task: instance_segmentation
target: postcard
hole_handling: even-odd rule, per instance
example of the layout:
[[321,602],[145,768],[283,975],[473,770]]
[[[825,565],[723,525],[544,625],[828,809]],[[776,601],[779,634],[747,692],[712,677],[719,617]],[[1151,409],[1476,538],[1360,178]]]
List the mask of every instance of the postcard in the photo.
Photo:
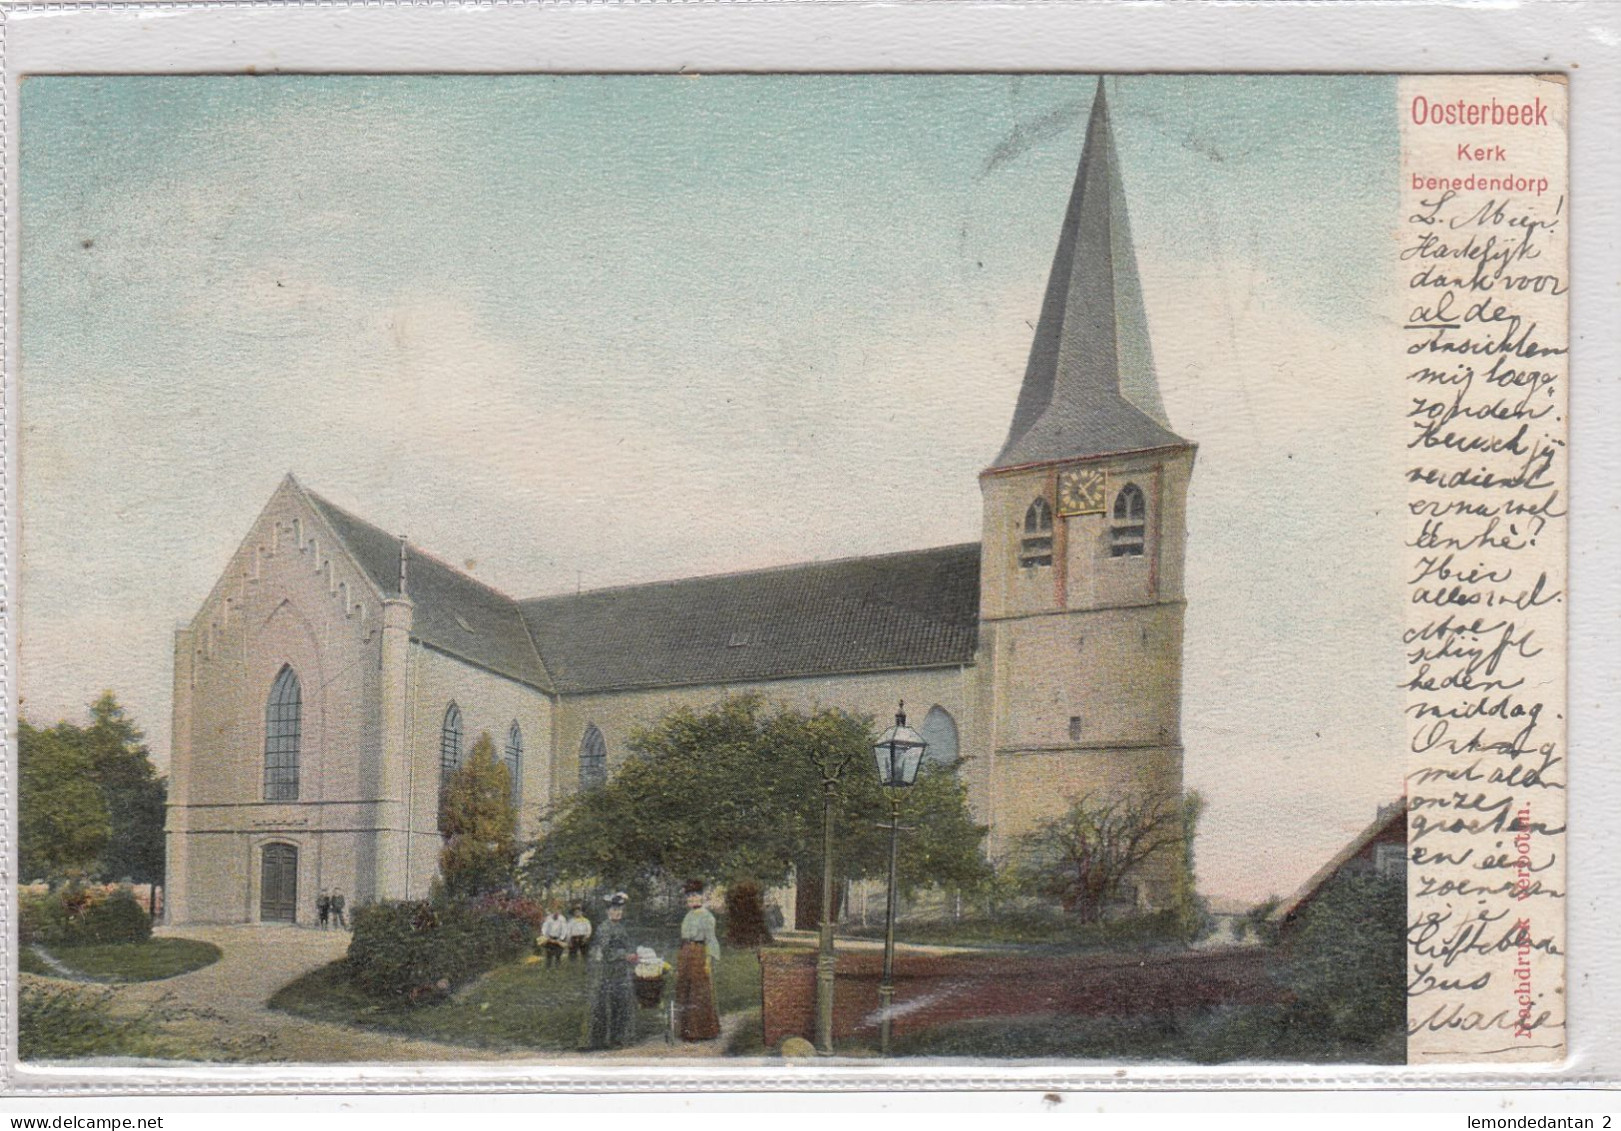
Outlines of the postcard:
[[18,93],[16,922],[19,1064],[96,1073],[361,1065],[538,1070],[1202,1066],[1554,1067],[1567,1055],[1565,849],[1570,187],[1564,74],[982,73],[35,74]]

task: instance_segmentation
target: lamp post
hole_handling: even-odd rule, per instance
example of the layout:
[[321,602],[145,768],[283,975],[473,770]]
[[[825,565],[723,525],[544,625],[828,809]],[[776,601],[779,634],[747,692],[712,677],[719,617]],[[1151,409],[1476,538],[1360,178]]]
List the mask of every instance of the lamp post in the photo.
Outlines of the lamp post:
[[901,830],[900,821],[901,791],[913,784],[928,744],[918,733],[907,725],[902,700],[895,717],[895,724],[880,736],[873,747],[877,762],[880,782],[887,790],[890,809],[890,844],[886,909],[886,928],[882,978],[879,989],[880,1051],[886,1057],[890,1051],[897,888],[898,835]]
[[823,863],[821,911],[816,976],[815,1047],[820,1056],[833,1055],[833,999],[836,964],[832,921],[834,884],[833,843],[834,807],[838,783],[851,758],[850,752],[839,755],[822,749],[812,757],[822,779],[823,795]]
[[816,1046],[819,1053],[825,1056],[833,1054],[833,997],[836,966],[832,925],[834,872],[833,865],[833,817],[837,776],[823,776],[823,867],[818,954],[816,970]]

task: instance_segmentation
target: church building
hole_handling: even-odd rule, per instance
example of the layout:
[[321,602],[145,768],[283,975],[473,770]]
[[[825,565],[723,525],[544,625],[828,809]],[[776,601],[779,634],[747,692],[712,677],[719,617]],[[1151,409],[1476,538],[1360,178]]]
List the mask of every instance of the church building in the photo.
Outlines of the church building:
[[[1100,83],[1008,437],[981,479],[984,532],[976,543],[528,599],[507,596],[287,478],[277,488],[191,623],[176,633],[166,903],[170,922],[311,921],[319,891],[340,890],[351,904],[425,896],[437,870],[440,784],[486,732],[511,771],[522,836],[533,836],[548,804],[606,781],[625,756],[628,734],[682,705],[705,706],[728,694],[753,690],[795,707],[835,706],[884,718],[901,698],[937,760],[958,765],[993,857],[1079,795],[1182,790],[1180,714],[1186,502],[1195,448],[1171,430],[1156,386],[1119,165]],[[1143,879],[1143,901],[1163,906],[1173,881],[1169,864]]]

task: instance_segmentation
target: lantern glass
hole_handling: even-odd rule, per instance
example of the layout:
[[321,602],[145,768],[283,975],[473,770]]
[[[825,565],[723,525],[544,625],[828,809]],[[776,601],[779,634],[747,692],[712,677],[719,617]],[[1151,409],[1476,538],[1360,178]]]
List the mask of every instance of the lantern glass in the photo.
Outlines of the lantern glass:
[[900,788],[910,787],[914,782],[928,744],[917,732],[905,724],[903,715],[894,727],[889,728],[873,745],[881,785]]

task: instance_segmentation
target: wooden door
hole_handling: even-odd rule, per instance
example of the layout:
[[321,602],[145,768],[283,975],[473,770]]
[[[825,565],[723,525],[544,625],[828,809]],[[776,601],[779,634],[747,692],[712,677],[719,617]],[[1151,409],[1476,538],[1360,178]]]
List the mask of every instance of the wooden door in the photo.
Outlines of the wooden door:
[[262,849],[261,888],[261,921],[295,922],[297,903],[297,848],[284,844],[269,844]]

